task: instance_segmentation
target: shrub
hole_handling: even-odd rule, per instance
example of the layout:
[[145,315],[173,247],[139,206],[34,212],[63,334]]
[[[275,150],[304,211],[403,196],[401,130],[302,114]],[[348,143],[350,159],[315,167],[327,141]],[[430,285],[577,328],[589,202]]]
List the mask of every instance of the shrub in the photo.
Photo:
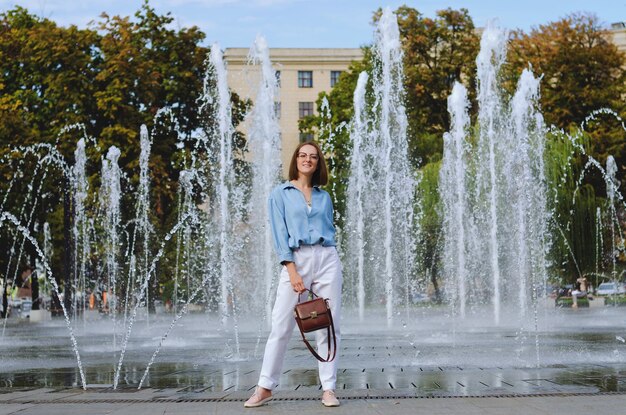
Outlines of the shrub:
[[[572,297],[560,297],[556,299],[555,304],[556,307],[567,308],[572,308],[573,304],[573,300]],[[578,298],[577,300],[577,304],[579,308],[585,307],[589,307],[589,300],[586,298]]]
[[606,296],[605,299],[605,306],[626,306],[626,296],[616,296],[610,295],[612,296]]

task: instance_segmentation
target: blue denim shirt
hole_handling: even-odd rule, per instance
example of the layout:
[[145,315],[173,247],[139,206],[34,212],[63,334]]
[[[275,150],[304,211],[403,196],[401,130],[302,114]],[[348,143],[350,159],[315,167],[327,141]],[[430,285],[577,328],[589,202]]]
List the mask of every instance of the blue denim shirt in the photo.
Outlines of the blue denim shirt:
[[336,246],[335,235],[335,229],[333,223],[333,207],[329,194],[315,185],[312,191],[312,207],[309,213],[303,193],[290,182],[286,182],[274,188],[269,197],[269,215],[274,244],[280,262],[287,261],[294,262],[293,251],[303,245],[309,245]]

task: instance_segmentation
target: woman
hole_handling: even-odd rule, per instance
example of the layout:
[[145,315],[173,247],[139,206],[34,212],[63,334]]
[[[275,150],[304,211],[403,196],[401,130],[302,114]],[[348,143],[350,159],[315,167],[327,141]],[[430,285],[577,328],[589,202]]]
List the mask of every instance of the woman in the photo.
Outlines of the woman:
[[[329,194],[318,187],[327,183],[327,168],[318,144],[311,142],[299,144],[292,157],[289,172],[289,181],[277,186],[272,192],[269,199],[269,215],[276,252],[283,267],[280,276],[275,303],[272,314],[272,328],[267,342],[259,381],[255,392],[243,406],[256,408],[272,400],[272,391],[278,384],[286,349],[295,325],[293,311],[302,293],[309,289],[321,297],[329,299],[338,347],[340,340],[340,316],[342,281],[342,269],[336,248],[332,203]],[[326,406],[340,406],[335,394],[337,358],[330,362],[318,362],[319,375],[323,390],[322,403]],[[318,353],[323,356],[327,354],[329,341],[326,330],[318,330],[316,334]]]

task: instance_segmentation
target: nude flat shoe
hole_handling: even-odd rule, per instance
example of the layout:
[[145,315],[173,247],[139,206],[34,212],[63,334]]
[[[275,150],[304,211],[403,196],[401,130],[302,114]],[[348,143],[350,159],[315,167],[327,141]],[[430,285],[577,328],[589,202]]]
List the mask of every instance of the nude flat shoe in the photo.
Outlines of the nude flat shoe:
[[259,407],[264,405],[273,399],[273,396],[271,395],[268,397],[261,399],[259,394],[258,393],[258,388],[257,388],[252,396],[244,403],[244,407],[247,408],[252,408]]
[[326,407],[336,407],[340,406],[340,403],[336,396],[334,391],[332,390],[328,390],[323,392],[322,399],[322,404]]

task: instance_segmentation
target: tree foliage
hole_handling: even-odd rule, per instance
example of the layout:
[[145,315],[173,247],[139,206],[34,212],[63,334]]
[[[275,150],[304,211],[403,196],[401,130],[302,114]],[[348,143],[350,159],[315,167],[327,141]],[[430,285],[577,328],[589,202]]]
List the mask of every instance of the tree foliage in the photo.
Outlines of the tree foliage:
[[[67,186],[63,170],[63,163],[53,162],[51,157],[44,158],[45,162],[22,151],[12,151],[13,147],[41,144],[55,145],[64,160],[70,160],[77,140],[67,140],[59,134],[64,127],[76,123],[82,123],[91,127],[95,108],[93,80],[100,55],[94,47],[100,39],[95,32],[71,26],[67,28],[58,27],[53,21],[32,16],[25,8],[17,7],[0,15],[0,154],[3,160],[1,174],[3,179],[0,186],[5,195],[9,186],[14,197],[4,199],[1,210],[14,212],[20,221],[31,231],[47,219],[51,219],[51,229],[60,229],[56,246],[63,246],[62,194],[58,190]],[[5,229],[0,242],[10,254],[0,258],[4,277],[12,278],[21,266],[20,262],[30,262],[34,253],[29,244],[25,245],[27,253],[14,243],[16,234],[7,236]],[[58,271],[61,263],[61,250],[57,250],[52,266]],[[9,264],[9,257],[15,260],[15,264]]]
[[[606,270],[612,266],[612,242],[608,232],[613,223],[607,204],[605,179],[598,168],[586,168],[591,157],[604,166],[609,155],[613,155],[619,167],[616,178],[623,183],[626,154],[626,134],[620,122],[613,115],[599,114],[587,120],[593,112],[607,107],[624,117],[626,109],[623,98],[626,92],[625,57],[611,41],[609,32],[601,26],[596,15],[578,13],[534,28],[528,33],[517,31],[512,33],[509,48],[508,63],[505,69],[505,83],[511,91],[523,69],[530,66],[534,73],[541,76],[541,109],[547,123],[572,134],[569,140],[564,133],[549,135],[546,157],[547,172],[554,194],[553,200],[554,270],[570,280],[582,273]],[[576,150],[572,148],[571,138],[581,144]]]
[[[202,79],[207,49],[199,45],[206,36],[195,27],[183,29],[176,31],[170,28],[173,18],[168,14],[160,17],[146,2],[135,15],[136,20],[103,14],[98,26],[99,31],[104,33],[99,46],[103,57],[96,79],[98,86],[95,96],[98,110],[97,135],[107,146],[116,143],[122,150],[121,163],[131,168],[136,168],[139,154],[138,137],[140,124],[146,124],[153,132],[153,144],[150,167],[157,182],[155,188],[155,211],[162,220],[172,211],[177,171],[171,163],[171,155],[176,152],[176,144],[179,134],[187,137],[201,125],[197,111],[197,99],[202,87]],[[160,121],[167,125],[154,125],[153,121],[159,109],[169,108],[172,117],[163,116]],[[175,124],[171,124],[171,119],[176,119]]]
[[[396,10],[404,58],[404,67],[407,116],[409,120],[409,147],[412,160],[419,161],[418,165],[440,158],[443,150],[443,133],[449,129],[449,118],[447,110],[447,99],[451,92],[455,81],[463,82],[472,95],[476,71],[475,58],[478,52],[479,38],[467,9],[454,10],[450,8],[437,11],[435,18],[426,17],[417,10],[407,6],[402,6]],[[375,16],[374,21],[378,19],[380,11]]]
[[[145,123],[153,139],[149,163],[151,185],[150,210],[157,237],[151,242],[155,244],[175,219],[178,173],[184,164],[180,159],[185,150],[178,147],[181,138],[189,138],[208,122],[199,111],[208,48],[201,46],[206,35],[196,27],[176,29],[171,14],[159,15],[145,0],[133,17],[111,16],[105,13],[85,29],[59,26],[53,21],[30,14],[25,8],[18,7],[0,14],[0,156],[4,160],[0,186],[4,194],[9,185],[17,198],[4,199],[2,211],[20,212],[18,219],[32,228],[49,221],[52,230],[54,253],[53,267],[55,274],[61,274],[63,245],[63,210],[62,193],[67,190],[67,169],[74,164],[74,153],[78,139],[89,135],[87,173],[89,177],[91,196],[86,203],[95,204],[99,184],[101,159],[111,145],[121,150],[119,165],[126,175],[123,179],[122,223],[129,223],[135,213],[134,191],[139,183],[140,126]],[[12,151],[17,146],[30,146],[48,144],[59,150],[62,162],[44,166],[32,157],[24,157],[24,151]],[[233,94],[233,119],[237,122],[242,120],[246,105]],[[235,138],[239,149],[245,148],[245,140],[239,133]],[[11,182],[17,171],[24,172],[24,177]],[[66,128],[77,123],[84,125],[84,130]],[[5,247],[14,235],[0,241]],[[26,174],[37,174],[34,183]],[[6,258],[2,258],[0,264],[4,271]],[[59,167],[64,162],[66,171]]]
[[[396,9],[404,58],[404,74],[406,110],[409,124],[408,128],[409,152],[414,167],[418,168],[431,161],[436,161],[441,158],[443,147],[442,135],[449,127],[447,100],[455,81],[464,82],[471,92],[475,76],[475,56],[478,50],[478,38],[468,10],[439,10],[435,19],[423,16],[418,10],[405,6]],[[321,93],[317,102],[318,114],[308,117],[301,121],[300,128],[303,132],[317,132],[321,142],[329,141],[330,135],[328,125],[336,127],[349,122],[353,114],[353,95],[360,72],[371,69],[373,63],[369,47],[365,47],[364,61],[353,63],[343,75],[330,93]],[[348,128],[333,132],[332,143],[331,169],[335,177],[331,178],[331,192],[337,193],[338,209],[341,218],[344,212],[342,203],[349,172],[348,162],[351,147]],[[322,110],[323,99],[328,101],[330,113]],[[372,17],[375,24],[383,11],[379,10]],[[333,157],[338,161],[334,166]]]
[[[25,8],[18,7],[0,15],[0,145],[5,147],[17,144],[27,145],[43,142],[52,143],[62,127],[75,123],[91,124],[95,110],[94,94],[95,90],[94,80],[100,55],[94,48],[99,38],[95,31],[78,29],[75,25],[67,28],[58,27],[54,22],[30,15]],[[64,148],[68,155],[70,148]]]
[[[542,111],[547,122],[566,131],[574,127],[579,127],[592,112],[604,108],[611,108],[623,117],[626,115],[626,105],[623,98],[626,93],[625,55],[611,41],[609,32],[601,26],[596,16],[591,14],[572,14],[560,20],[533,28],[529,33],[518,31],[512,33],[508,57],[509,63],[508,68],[509,88],[516,81],[523,69],[530,65],[535,73],[542,76],[541,89],[541,101]],[[612,117],[601,117],[600,122],[588,124],[584,127],[591,138],[589,154],[602,163],[606,162],[608,155],[613,155],[622,167],[626,162],[626,137],[621,124]],[[595,187],[598,194],[604,194],[601,181],[597,179],[591,183]],[[624,173],[619,172],[620,180]]]
[[524,68],[530,64],[534,72],[543,76],[541,104],[547,122],[561,128],[567,128],[573,124],[578,125],[594,110],[607,106],[623,112],[624,106],[623,98],[626,76],[623,69],[624,56],[611,41],[609,32],[601,26],[596,16],[588,14],[574,14],[557,21],[535,27],[528,33],[517,31],[512,33],[508,57],[514,79],[518,78]]

